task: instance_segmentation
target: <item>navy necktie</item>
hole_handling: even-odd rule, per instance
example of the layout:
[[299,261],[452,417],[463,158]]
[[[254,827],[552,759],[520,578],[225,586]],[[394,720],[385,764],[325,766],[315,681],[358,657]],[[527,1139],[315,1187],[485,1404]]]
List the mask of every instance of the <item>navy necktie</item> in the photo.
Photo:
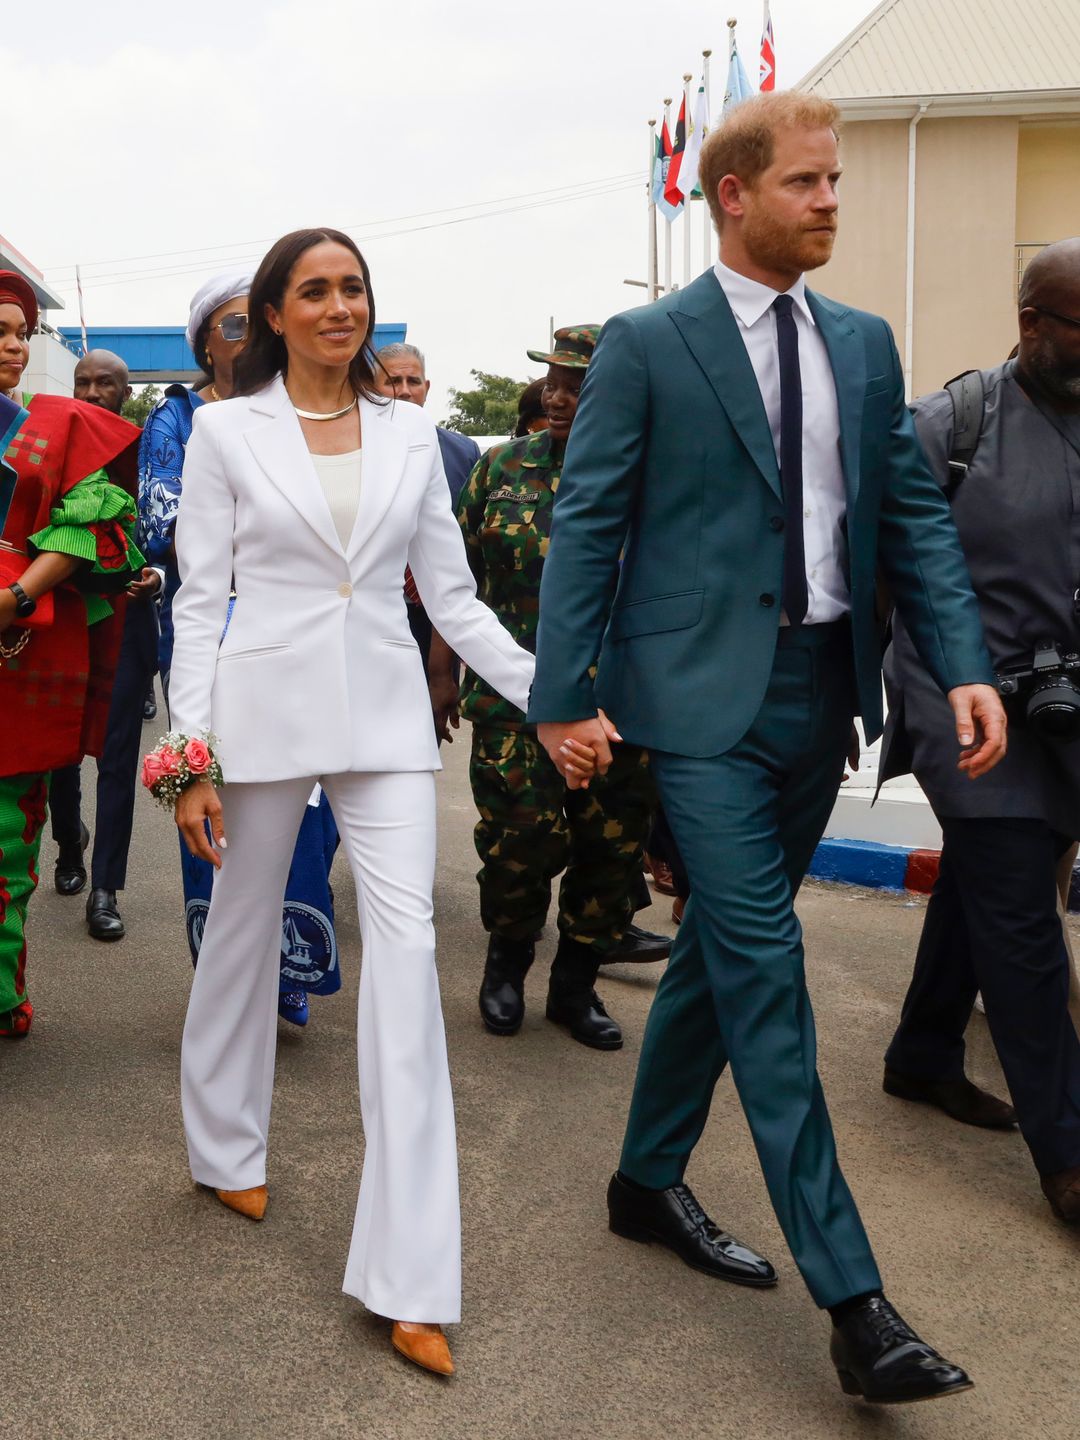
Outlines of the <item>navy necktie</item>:
[[778,348],[781,409],[780,426],[780,471],[785,520],[782,604],[790,625],[796,626],[802,623],[808,608],[803,529],[802,411],[802,391],[797,328],[793,312],[793,301],[789,295],[780,295],[774,302]]

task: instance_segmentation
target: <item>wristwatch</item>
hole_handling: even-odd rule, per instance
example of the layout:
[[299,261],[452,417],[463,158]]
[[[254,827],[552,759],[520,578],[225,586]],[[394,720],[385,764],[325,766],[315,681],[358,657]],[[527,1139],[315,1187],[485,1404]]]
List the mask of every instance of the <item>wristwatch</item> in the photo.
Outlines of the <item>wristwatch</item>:
[[16,608],[15,613],[17,618],[24,619],[32,615],[37,607],[37,601],[30,597],[18,582],[13,582],[8,587],[14,595],[16,600]]

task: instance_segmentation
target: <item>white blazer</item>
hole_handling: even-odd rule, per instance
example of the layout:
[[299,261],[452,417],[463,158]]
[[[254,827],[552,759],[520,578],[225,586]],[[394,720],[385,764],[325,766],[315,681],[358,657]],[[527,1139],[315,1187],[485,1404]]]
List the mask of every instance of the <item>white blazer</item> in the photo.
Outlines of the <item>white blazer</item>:
[[[407,622],[402,583],[407,562],[434,627],[471,668],[520,709],[526,708],[535,659],[512,640],[489,608],[479,601],[449,497],[434,423],[416,404],[360,402],[363,460],[359,510],[348,546],[343,548],[281,376],[260,392],[197,409],[184,467],[175,541],[182,583],[174,603],[175,644],[170,681],[171,727],[192,735],[209,728],[218,738],[225,781],[261,782],[352,771],[417,771],[441,769],[423,665]],[[223,639],[231,586],[238,596]]]

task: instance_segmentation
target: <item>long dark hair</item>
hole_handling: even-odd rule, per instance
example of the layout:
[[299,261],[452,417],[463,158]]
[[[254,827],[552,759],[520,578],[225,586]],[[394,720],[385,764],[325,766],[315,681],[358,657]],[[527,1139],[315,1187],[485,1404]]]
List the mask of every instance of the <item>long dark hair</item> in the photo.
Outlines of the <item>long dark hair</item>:
[[530,433],[529,428],[532,422],[545,416],[542,397],[546,384],[546,379],[542,378],[531,382],[524,389],[518,399],[518,420],[512,438],[521,438]]
[[300,257],[309,249],[326,241],[342,245],[354,254],[360,266],[369,305],[369,325],[361,346],[349,365],[349,378],[356,393],[381,404],[384,399],[375,388],[375,361],[371,343],[375,328],[375,304],[367,262],[352,239],[342,232],[330,228],[298,229],[282,237],[273,245],[261,262],[253,280],[249,298],[249,328],[247,341],[234,363],[234,395],[249,395],[264,387],[278,374],[287,372],[288,356],[285,340],[271,329],[265,313],[267,303],[279,311],[292,273]]

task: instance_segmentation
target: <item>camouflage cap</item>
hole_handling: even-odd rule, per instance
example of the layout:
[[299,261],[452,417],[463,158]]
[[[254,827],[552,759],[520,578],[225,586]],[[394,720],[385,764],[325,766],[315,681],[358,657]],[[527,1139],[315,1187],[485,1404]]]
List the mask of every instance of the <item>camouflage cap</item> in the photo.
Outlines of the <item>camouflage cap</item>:
[[536,362],[573,368],[585,368],[589,364],[601,327],[595,324],[587,324],[559,328],[554,335],[554,346],[553,351],[527,350],[528,358]]

